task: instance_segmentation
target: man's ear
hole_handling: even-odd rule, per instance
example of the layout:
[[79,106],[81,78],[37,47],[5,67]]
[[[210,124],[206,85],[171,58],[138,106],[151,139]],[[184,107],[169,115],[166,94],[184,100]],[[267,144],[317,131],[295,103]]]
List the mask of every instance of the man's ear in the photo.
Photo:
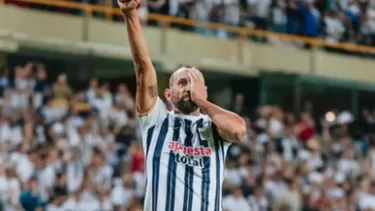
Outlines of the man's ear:
[[164,92],[165,98],[169,101],[171,101],[171,92],[170,88],[166,88]]

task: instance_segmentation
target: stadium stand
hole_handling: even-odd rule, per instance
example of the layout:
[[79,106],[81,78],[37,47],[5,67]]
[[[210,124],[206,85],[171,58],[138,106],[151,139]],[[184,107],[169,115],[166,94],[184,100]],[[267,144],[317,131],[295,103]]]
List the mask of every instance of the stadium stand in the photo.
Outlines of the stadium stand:
[[[375,15],[374,3],[369,0],[338,1],[330,0],[247,0],[236,1],[230,0],[225,1],[209,0],[196,2],[188,0],[186,1],[144,0],[139,8],[141,20],[146,24],[153,25],[171,25],[177,28],[210,36],[215,36],[221,39],[250,35],[253,40],[264,42],[279,46],[300,47],[324,47],[328,50],[338,52],[354,51],[364,53],[373,53],[372,48],[359,47],[354,44],[374,46],[374,27]],[[95,16],[107,19],[121,20],[115,16],[120,14],[116,8],[116,0],[83,1],[57,1],[45,2],[38,0],[3,0],[7,4],[22,7],[27,7],[65,13],[82,14],[82,10]],[[281,34],[294,35],[298,36],[285,36]]]

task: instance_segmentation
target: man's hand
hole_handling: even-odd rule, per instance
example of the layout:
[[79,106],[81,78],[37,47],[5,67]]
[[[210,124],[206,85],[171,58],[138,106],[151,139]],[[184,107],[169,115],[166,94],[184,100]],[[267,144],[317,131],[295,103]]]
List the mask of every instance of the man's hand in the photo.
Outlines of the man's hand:
[[121,10],[124,15],[128,14],[129,12],[134,10],[138,8],[136,7],[140,4],[140,0],[117,0],[118,2],[118,4]]
[[191,88],[190,87],[191,100],[199,106],[206,101],[207,101],[207,88],[205,85],[204,79],[202,74],[197,70],[195,69],[191,69],[188,74]]
[[244,120],[236,114],[233,113],[219,107],[212,103],[207,100],[207,88],[205,84],[203,76],[199,71],[195,69],[190,69],[188,75],[191,87],[190,88],[191,100],[196,103],[198,107],[206,112],[213,122],[217,129],[218,134],[224,139],[228,141],[240,141],[243,137],[246,132],[246,125]]

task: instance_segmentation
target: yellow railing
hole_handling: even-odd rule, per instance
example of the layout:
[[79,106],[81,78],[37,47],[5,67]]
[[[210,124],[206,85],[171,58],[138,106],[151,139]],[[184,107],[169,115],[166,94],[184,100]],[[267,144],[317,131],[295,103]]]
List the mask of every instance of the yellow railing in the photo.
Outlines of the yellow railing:
[[[250,35],[256,36],[269,37],[275,37],[281,40],[303,42],[310,45],[314,48],[323,47],[329,47],[353,52],[368,53],[375,54],[375,48],[366,46],[359,45],[348,43],[337,43],[339,44],[328,43],[323,40],[294,35],[284,34],[267,31],[258,30],[246,28],[235,27],[217,23],[208,23],[202,24],[202,22],[196,20],[180,18],[175,17],[156,14],[149,14],[148,17],[151,20],[156,20],[162,22],[165,27],[169,26],[171,24],[179,24],[198,27],[202,27],[203,26],[210,29],[223,29],[227,31],[236,33],[240,35],[240,39]],[[81,10],[85,12],[86,16],[91,16],[93,12],[104,13],[106,20],[112,20],[112,17],[115,16],[121,15],[120,10],[112,7],[112,0],[106,0],[104,5],[92,5],[84,3],[74,2],[67,0],[15,0],[17,1],[32,4],[37,4],[56,7],[61,8],[65,8]],[[5,2],[4,0],[0,0],[0,4]]]

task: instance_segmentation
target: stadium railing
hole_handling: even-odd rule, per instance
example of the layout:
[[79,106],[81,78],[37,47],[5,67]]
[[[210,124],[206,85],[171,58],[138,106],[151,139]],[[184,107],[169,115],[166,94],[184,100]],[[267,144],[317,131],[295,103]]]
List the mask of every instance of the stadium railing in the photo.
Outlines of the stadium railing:
[[[222,29],[239,35],[239,39],[243,39],[248,36],[273,37],[282,40],[300,42],[311,45],[313,49],[324,47],[328,47],[341,50],[353,52],[375,54],[375,48],[366,46],[349,43],[330,43],[321,39],[311,38],[301,36],[277,33],[268,31],[259,30],[248,28],[235,27],[217,23],[202,23],[202,21],[181,18],[151,13],[152,14],[148,14],[148,19],[153,20],[160,21],[164,27],[168,27],[172,24],[178,24],[196,27],[204,27],[210,29]],[[105,20],[110,21],[114,18],[112,17],[121,15],[120,9],[112,7],[112,0],[105,0],[104,5],[93,5],[85,3],[75,2],[68,0],[14,0],[17,2],[21,2],[31,4],[35,4],[60,8],[82,10],[87,17],[91,17],[94,11],[105,14]],[[0,0],[0,4],[4,4],[6,0]]]

